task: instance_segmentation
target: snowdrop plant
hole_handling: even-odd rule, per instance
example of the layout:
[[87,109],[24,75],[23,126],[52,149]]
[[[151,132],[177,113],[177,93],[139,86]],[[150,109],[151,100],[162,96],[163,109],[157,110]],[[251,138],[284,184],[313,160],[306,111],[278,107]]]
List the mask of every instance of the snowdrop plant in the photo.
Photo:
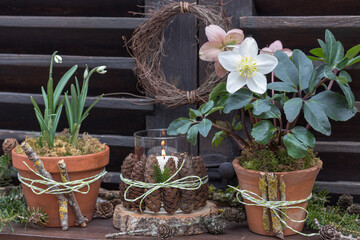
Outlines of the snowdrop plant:
[[[345,52],[342,44],[336,40],[330,31],[326,29],[325,40],[318,40],[320,47],[309,51],[315,56],[308,56],[300,50],[296,49],[292,53],[277,43],[259,53],[256,41],[252,38],[247,38],[229,51],[222,51],[218,53],[218,61],[229,73],[226,81],[219,84],[209,95],[209,100],[197,109],[189,109],[189,118],[177,118],[168,126],[168,135],[186,134],[189,142],[196,145],[198,134],[207,137],[212,128],[218,129],[212,141],[217,147],[225,137],[231,137],[240,148],[249,151],[260,149],[268,149],[276,153],[280,148],[285,149],[290,158],[299,159],[306,157],[309,148],[315,148],[315,138],[309,128],[328,136],[332,133],[329,119],[337,121],[347,121],[356,114],[355,99],[350,87],[351,78],[345,68],[360,61],[360,56],[357,56],[360,50],[360,44]],[[236,114],[231,122],[211,120],[211,115],[215,112],[228,114],[232,112],[240,112],[240,116]],[[252,124],[252,130],[246,128],[245,121],[245,111],[247,111]],[[264,75],[271,72],[275,75],[275,81],[269,83]],[[339,85],[340,92],[333,91],[333,84]],[[304,119],[303,124],[298,124],[298,119]],[[313,64],[312,60],[316,60],[317,64]],[[241,128],[246,134],[240,133]],[[272,90],[273,94],[267,93]]]

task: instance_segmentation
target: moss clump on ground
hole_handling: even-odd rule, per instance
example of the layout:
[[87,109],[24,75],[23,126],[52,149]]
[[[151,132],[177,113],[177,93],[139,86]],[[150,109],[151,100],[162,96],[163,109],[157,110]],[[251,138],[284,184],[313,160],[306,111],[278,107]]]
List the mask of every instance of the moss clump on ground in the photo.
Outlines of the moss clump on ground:
[[[53,148],[49,148],[45,142],[43,147],[39,146],[35,138],[26,138],[25,140],[33,149],[39,156],[44,157],[54,157],[71,156],[75,156],[91,154],[99,152],[105,150],[105,144],[103,144],[96,138],[92,137],[88,134],[84,133],[82,137],[78,139],[76,145],[72,146],[69,141],[70,139],[68,130],[65,130],[55,137],[54,146]],[[20,154],[24,154],[24,153],[19,144],[16,149],[16,152]]]
[[305,158],[301,159],[295,159],[289,156],[285,148],[279,148],[274,151],[267,148],[261,149],[257,146],[252,146],[250,149],[243,149],[241,158],[239,158],[239,163],[243,168],[251,170],[269,172],[281,172],[301,170],[305,169],[310,168],[319,164],[316,154],[312,149],[309,149]]

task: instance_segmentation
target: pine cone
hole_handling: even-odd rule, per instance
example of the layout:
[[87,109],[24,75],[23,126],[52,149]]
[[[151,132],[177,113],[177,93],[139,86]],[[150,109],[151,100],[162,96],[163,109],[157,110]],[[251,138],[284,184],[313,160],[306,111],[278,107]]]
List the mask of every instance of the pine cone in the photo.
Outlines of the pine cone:
[[113,204],[107,201],[103,201],[105,202],[98,203],[96,206],[96,211],[95,215],[101,218],[109,218],[113,216]]
[[4,154],[6,154],[11,159],[12,155],[11,157],[11,151],[19,144],[17,140],[14,138],[6,138],[3,143],[2,146],[2,147]]
[[319,231],[320,235],[320,236],[322,240],[333,240],[338,239],[336,238],[337,232],[337,231],[335,227],[334,226],[326,225],[322,227],[321,226],[320,233]]
[[[195,210],[206,205],[206,201],[207,201],[209,195],[208,190],[208,183],[204,184],[197,190],[196,189],[195,200],[194,208]],[[192,158],[192,162],[195,175],[196,175],[202,178],[206,176],[207,174],[207,170],[205,164],[203,160],[200,156],[197,156]]]
[[[191,213],[192,209],[194,208],[196,191],[192,190],[180,190],[180,199],[179,206],[181,210],[185,213]],[[187,176],[191,176],[195,174],[194,173],[192,166],[192,158],[186,153],[181,153],[179,156],[179,161],[178,166],[180,167],[183,161],[185,161],[185,162],[182,168],[179,173],[179,178],[183,178]]]
[[[143,161],[138,161],[134,166],[131,176],[131,179],[137,181],[144,181],[145,162]],[[135,187],[131,187],[128,192],[129,192],[129,199],[135,199],[145,193],[145,189],[143,188]],[[131,207],[139,212],[144,211],[145,209],[145,201],[142,202],[141,208],[140,210],[140,205],[141,199],[138,200],[134,202],[131,202]]]
[[[146,205],[150,210],[151,211],[155,212],[155,213],[160,211],[162,200],[162,193],[161,189],[158,189],[147,196],[145,200],[146,204]],[[150,183],[156,183],[154,176],[154,169],[155,165],[159,166],[158,161],[154,155],[150,155],[147,159],[145,166],[145,182]]]
[[203,223],[205,227],[206,227],[209,232],[209,233],[217,235],[222,234],[225,232],[227,224],[225,220],[221,218],[208,218],[204,220],[203,219]]
[[222,215],[224,218],[226,220],[230,222],[236,222],[238,223],[246,220],[246,214],[243,208],[237,208],[231,207],[233,208],[226,208],[222,214]]
[[360,205],[358,204],[352,204],[351,206],[347,208],[347,212],[350,214],[353,214],[360,215]]
[[166,224],[159,224],[157,227],[157,232],[159,237],[163,239],[165,239],[173,237],[174,233],[174,232],[171,226],[165,223]]
[[[123,163],[121,168],[121,172],[124,178],[128,178],[129,179],[131,178],[131,174],[135,164],[138,160],[138,158],[132,153],[130,153],[125,159]],[[121,182],[119,187],[120,191],[120,198],[125,208],[129,209],[131,208],[131,204],[129,202],[125,201],[124,200],[124,195],[125,191],[128,186],[128,185],[122,182]],[[129,196],[129,190],[127,193],[127,196]]]
[[344,212],[353,204],[353,198],[352,196],[348,194],[345,194],[340,196],[337,202],[337,204],[340,208],[341,211]]
[[118,205],[122,203],[121,199],[119,198],[115,199],[114,199],[109,202],[113,205],[113,209],[114,208]]
[[[178,208],[179,201],[180,197],[180,192],[178,188],[164,188],[162,189],[163,195],[163,202],[165,211],[170,214],[174,214]],[[177,171],[175,162],[173,158],[169,158],[164,168],[169,168],[170,172],[170,176],[174,175]],[[172,181],[179,179],[179,175],[175,175],[171,180]]]

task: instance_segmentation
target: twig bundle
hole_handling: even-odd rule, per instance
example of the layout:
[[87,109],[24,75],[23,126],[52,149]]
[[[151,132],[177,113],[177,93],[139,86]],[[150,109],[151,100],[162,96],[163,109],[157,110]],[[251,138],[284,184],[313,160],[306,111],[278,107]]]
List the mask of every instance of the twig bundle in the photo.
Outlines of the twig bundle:
[[148,95],[156,100],[154,101],[169,107],[175,107],[188,104],[193,104],[206,101],[210,92],[221,80],[216,74],[214,70],[211,71],[201,85],[197,89],[190,91],[186,91],[179,89],[174,85],[167,82],[165,75],[161,66],[162,55],[164,57],[164,30],[175,16],[179,14],[189,13],[195,16],[197,20],[201,21],[206,25],[214,24],[227,29],[226,24],[226,20],[221,13],[217,11],[212,7],[201,5],[194,3],[168,1],[168,3],[159,9],[155,9],[149,14],[150,18],[139,26],[134,32],[132,37],[127,43],[130,47],[134,58],[136,62],[136,66],[134,71],[138,77],[140,84]]

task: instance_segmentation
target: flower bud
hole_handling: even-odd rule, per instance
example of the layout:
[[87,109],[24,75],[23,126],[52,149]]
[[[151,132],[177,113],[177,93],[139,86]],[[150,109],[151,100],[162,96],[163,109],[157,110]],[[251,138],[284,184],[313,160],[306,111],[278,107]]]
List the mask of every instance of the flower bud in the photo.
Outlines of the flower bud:
[[83,75],[83,78],[86,79],[89,73],[88,68],[86,68]]
[[62,57],[59,55],[55,55],[54,57],[54,61],[57,63],[62,63]]
[[97,67],[96,71],[101,74],[104,74],[108,71],[104,70],[106,69],[106,66],[100,66],[98,67]]

